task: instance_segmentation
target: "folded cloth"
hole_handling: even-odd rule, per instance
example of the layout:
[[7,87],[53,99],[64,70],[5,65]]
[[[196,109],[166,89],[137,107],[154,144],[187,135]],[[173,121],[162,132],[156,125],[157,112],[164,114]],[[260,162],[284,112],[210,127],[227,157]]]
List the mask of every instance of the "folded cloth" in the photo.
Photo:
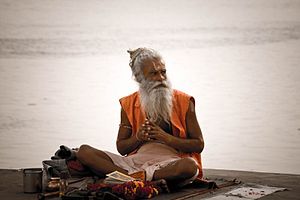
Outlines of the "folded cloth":
[[163,189],[158,185],[154,182],[150,181],[130,181],[119,185],[114,185],[112,188],[112,193],[118,195],[116,196],[120,196],[126,200],[148,199],[149,199],[162,193]]
[[165,180],[161,179],[162,180],[152,181],[140,181],[138,180],[130,181],[120,184],[114,184],[94,183],[88,184],[87,187],[90,193],[94,193],[99,194],[102,192],[110,192],[120,198],[116,198],[118,199],[133,200],[142,199],[148,199],[158,195],[162,193],[169,192],[167,184]]
[[46,160],[42,161],[43,168],[43,172],[42,183],[43,191],[45,191],[48,185],[48,181],[53,177],[60,177],[61,172],[62,173],[65,173],[67,176],[67,178],[71,177],[65,159],[57,159],[55,160]]
[[92,176],[96,175],[92,170],[85,166],[78,160],[68,160],[67,163],[68,168],[70,173],[72,177],[81,177]]
[[76,158],[76,151],[74,149],[70,149],[70,148],[64,145],[61,145],[59,149],[55,152],[54,156],[51,157],[52,160],[62,159],[71,160]]
[[42,161],[43,166],[44,170],[46,173],[47,177],[59,177],[62,172],[68,172],[69,176],[70,178],[70,176],[67,164],[65,159],[57,159],[55,160],[46,160]]
[[82,165],[82,163],[78,160],[69,160],[68,162],[67,160],[67,165],[69,169],[75,170],[79,172],[85,171],[86,169],[84,165]]

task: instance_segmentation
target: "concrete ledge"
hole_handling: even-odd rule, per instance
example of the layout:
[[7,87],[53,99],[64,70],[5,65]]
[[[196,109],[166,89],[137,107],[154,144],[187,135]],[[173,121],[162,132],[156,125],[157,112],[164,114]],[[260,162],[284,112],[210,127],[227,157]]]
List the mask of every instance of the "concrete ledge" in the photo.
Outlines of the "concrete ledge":
[[[205,177],[212,179],[222,179],[231,180],[235,178],[245,183],[254,183],[271,186],[278,187],[283,187],[289,189],[286,191],[270,194],[260,199],[264,200],[295,199],[299,199],[300,195],[300,175],[287,174],[271,173],[254,172],[242,171],[226,170],[208,169],[204,169],[204,173]],[[37,194],[23,194],[23,175],[21,170],[7,169],[0,169],[0,175],[1,179],[0,186],[0,199],[19,200],[36,200]],[[189,199],[199,199],[216,195],[228,191],[231,187],[217,190],[215,192],[193,197]],[[153,199],[165,199],[162,194],[156,198]],[[172,199],[172,195],[168,195],[168,199]]]

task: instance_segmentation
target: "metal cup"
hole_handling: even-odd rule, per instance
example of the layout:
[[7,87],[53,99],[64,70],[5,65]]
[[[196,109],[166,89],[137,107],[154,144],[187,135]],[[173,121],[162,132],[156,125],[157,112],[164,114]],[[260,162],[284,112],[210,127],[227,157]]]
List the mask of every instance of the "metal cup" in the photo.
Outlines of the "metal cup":
[[23,169],[23,187],[24,193],[37,193],[42,191],[42,168],[26,168],[28,169]]

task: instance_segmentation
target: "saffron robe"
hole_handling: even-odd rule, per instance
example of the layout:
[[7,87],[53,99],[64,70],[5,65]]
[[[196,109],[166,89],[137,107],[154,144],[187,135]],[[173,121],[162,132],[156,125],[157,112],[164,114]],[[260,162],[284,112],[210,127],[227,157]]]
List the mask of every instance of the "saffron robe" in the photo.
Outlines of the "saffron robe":
[[[173,89],[173,104],[171,117],[172,131],[173,136],[183,138],[187,138],[186,123],[186,114],[188,110],[189,105],[189,101],[192,101],[195,105],[195,101],[193,97],[178,90]],[[127,96],[120,99],[120,103],[127,116],[128,119],[132,127],[132,135],[135,135],[142,124],[145,123],[145,118],[146,120],[145,114],[141,106],[139,94],[137,91],[132,94]],[[203,176],[201,157],[200,153],[195,152],[189,153],[179,152],[179,157],[192,157],[197,163],[199,171],[198,178],[202,178]],[[130,153],[131,154],[136,153],[137,149]]]

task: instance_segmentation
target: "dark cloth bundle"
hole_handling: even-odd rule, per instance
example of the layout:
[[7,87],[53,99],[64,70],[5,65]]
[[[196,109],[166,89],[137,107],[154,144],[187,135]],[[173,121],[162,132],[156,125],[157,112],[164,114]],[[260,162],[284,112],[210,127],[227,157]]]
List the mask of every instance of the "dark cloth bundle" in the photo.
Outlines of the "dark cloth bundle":
[[68,147],[64,145],[61,145],[59,149],[55,152],[54,156],[51,157],[52,160],[61,159],[71,160],[76,158],[76,155],[75,150],[77,149],[71,149]]

